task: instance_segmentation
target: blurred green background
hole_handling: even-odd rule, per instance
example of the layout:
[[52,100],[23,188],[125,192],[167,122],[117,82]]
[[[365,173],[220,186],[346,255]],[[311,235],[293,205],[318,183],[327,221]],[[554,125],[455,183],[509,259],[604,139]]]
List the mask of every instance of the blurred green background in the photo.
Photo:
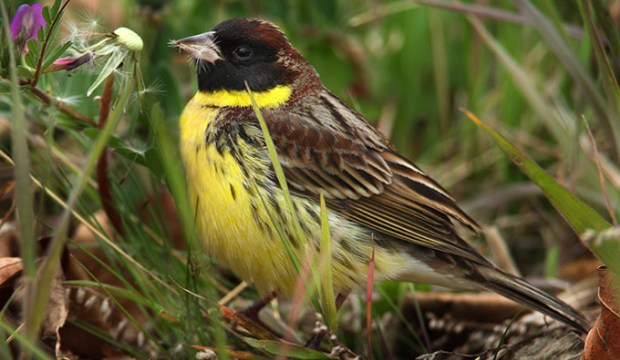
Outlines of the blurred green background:
[[[95,246],[104,252],[94,257],[122,280],[108,294],[138,302],[136,321],[163,353],[174,354],[173,347],[183,343],[181,352],[194,352],[187,344],[224,345],[228,333],[211,306],[239,281],[214,260],[200,266],[201,250],[185,247],[173,206],[166,201],[169,187],[176,198],[182,191],[183,174],[177,158],[178,115],[197,88],[193,70],[185,56],[169,46],[170,40],[205,32],[229,17],[261,17],[278,24],[293,44],[318,71],[324,84],[377,125],[401,151],[452,192],[463,207],[485,227],[495,227],[510,250],[519,270],[528,277],[582,279],[591,273],[571,274],[566,265],[589,254],[539,189],[507,158],[489,137],[462,114],[460,107],[470,110],[506,136],[571,191],[615,224],[620,196],[617,75],[620,62],[617,39],[619,1],[593,1],[592,16],[579,1],[394,1],[360,0],[340,1],[264,0],[258,1],[72,0],[66,9],[51,48],[70,40],[75,47],[85,47],[122,25],[132,29],[144,39],[144,49],[138,56],[139,68],[123,68],[115,73],[119,79],[135,82],[136,89],[108,146],[112,150],[107,175],[115,208],[126,232],[119,243],[122,253],[99,235]],[[100,131],[45,104],[23,86],[32,174],[61,198],[68,197]],[[101,60],[72,71],[43,74],[37,87],[55,99],[63,101],[93,120],[98,117],[100,88],[89,98],[85,93],[105,65]],[[102,207],[96,180],[90,179],[75,208],[86,220],[74,220],[73,229],[88,223],[99,229],[110,225],[92,215]],[[37,189],[34,203],[36,224],[41,236],[53,233],[63,206]],[[396,310],[407,285],[387,284],[375,305],[376,315]],[[12,119],[8,84],[7,53],[3,49],[0,85],[0,119],[5,126]],[[364,341],[349,333],[342,336],[353,350],[364,353]],[[1,150],[12,155],[10,132],[3,126]],[[142,357],[144,349],[112,341],[117,346]],[[472,239],[486,255],[498,260],[484,241]],[[181,290],[183,286],[210,299],[205,303]],[[1,203],[9,219],[12,212],[10,198]],[[85,250],[78,240],[70,240],[69,248]],[[75,283],[95,288],[100,285],[94,280]],[[591,25],[601,36],[601,42],[593,41]],[[249,288],[242,295],[253,300],[257,295]],[[7,1],[10,13],[22,2]],[[11,166],[4,164],[5,178],[10,178]],[[239,339],[227,339],[235,346],[244,346]],[[21,71],[23,81],[28,81],[28,72]],[[154,129],[163,125],[163,135]]]

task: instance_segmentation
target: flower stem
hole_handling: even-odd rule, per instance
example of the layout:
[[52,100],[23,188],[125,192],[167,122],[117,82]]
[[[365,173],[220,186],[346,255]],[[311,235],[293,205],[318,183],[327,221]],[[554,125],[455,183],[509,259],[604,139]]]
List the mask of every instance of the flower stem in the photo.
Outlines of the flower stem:
[[31,87],[35,88],[38,83],[40,76],[42,72],[42,67],[47,47],[50,42],[53,33],[55,28],[59,22],[63,12],[67,5],[69,4],[70,0],[66,0],[61,6],[58,12],[55,16],[51,23],[47,32],[38,58],[37,65],[35,69],[35,73],[33,79],[31,83]]

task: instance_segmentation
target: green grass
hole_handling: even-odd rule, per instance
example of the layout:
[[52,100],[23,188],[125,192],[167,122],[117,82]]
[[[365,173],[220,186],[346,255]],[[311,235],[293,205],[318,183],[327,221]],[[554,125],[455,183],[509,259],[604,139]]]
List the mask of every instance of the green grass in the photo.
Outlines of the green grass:
[[[61,15],[58,28],[43,31],[38,41],[29,42],[29,55],[17,55],[15,71],[10,65],[6,17],[0,35],[0,121],[10,120],[14,131],[0,134],[0,149],[14,161],[18,210],[6,218],[20,218],[26,270],[36,291],[49,292],[33,278],[36,255],[32,229],[42,229],[36,236],[54,236],[55,255],[47,258],[48,269],[57,269],[62,248],[93,250],[71,238],[77,226],[88,226],[97,233],[95,262],[105,265],[117,281],[109,288],[96,279],[69,279],[87,287],[100,288],[137,327],[144,327],[159,351],[172,357],[193,357],[195,344],[218,349],[221,358],[227,358],[225,349],[247,351],[267,357],[266,352],[252,346],[273,347],[273,343],[249,343],[230,331],[216,304],[239,280],[200,250],[177,147],[179,113],[196,88],[193,72],[183,55],[168,46],[168,41],[207,31],[221,20],[235,16],[264,17],[279,24],[296,48],[315,66],[323,82],[387,133],[397,148],[447,187],[481,225],[497,224],[525,275],[557,274],[563,265],[587,250],[575,251],[584,228],[602,229],[620,214],[620,151],[618,69],[620,58],[617,29],[600,1],[593,1],[593,10],[573,3],[537,1],[498,2],[493,9],[468,2],[459,7],[450,1],[328,1],[274,0],[226,2],[145,0],[100,2],[107,5],[89,14],[72,1]],[[141,35],[145,48],[135,55],[139,68],[126,59],[120,71],[109,71],[116,79],[108,129],[95,129],[101,104],[92,97],[101,95],[102,85],[89,97],[85,96],[111,58],[104,56],[71,72],[41,72],[58,57],[76,56],[75,52],[62,53],[52,50],[70,41],[76,46],[95,43],[121,25]],[[539,180],[549,175],[569,191],[560,198],[583,201],[583,208],[556,201],[552,192],[507,197],[501,204],[492,199],[530,181],[527,174],[512,163],[516,153],[506,156],[491,138],[458,110],[462,107],[469,110],[540,166]],[[101,209],[100,186],[92,175],[93,165],[104,145],[110,150],[107,180],[124,235],[106,233],[93,215]],[[373,306],[373,319],[391,311],[401,317],[399,306],[408,284],[385,284]],[[29,337],[16,337],[23,349],[41,358],[41,349],[33,340],[44,309],[40,303],[31,310]],[[340,326],[339,338],[356,353],[365,354],[367,343]],[[6,338],[20,323],[6,320],[0,326]],[[162,193],[170,193],[176,203],[171,208],[158,200]],[[123,344],[131,353],[147,356],[139,346]],[[259,297],[250,287],[239,295],[249,300]],[[47,52],[39,59],[45,37],[50,36]],[[591,129],[598,153],[593,152],[587,128]],[[9,18],[20,3],[8,1]],[[126,299],[135,303],[138,310],[125,310]],[[3,201],[2,217],[10,211],[10,201]],[[410,350],[423,348],[411,336]],[[573,224],[576,232],[562,225],[565,217]],[[99,23],[96,31],[88,29],[94,18]],[[382,334],[373,331],[373,341],[381,342]],[[71,28],[81,29],[76,36],[68,36]],[[309,337],[295,328],[297,339]],[[312,354],[296,348],[300,358]],[[595,30],[609,42],[592,37]],[[364,311],[355,315],[365,325]],[[382,345],[373,345],[377,359]],[[71,108],[61,108],[58,101],[64,101]],[[49,19],[59,12],[59,1]],[[484,251],[483,242],[472,239]],[[605,241],[605,249],[617,249]],[[472,17],[481,10],[486,16]],[[586,206],[589,216],[581,216]]]

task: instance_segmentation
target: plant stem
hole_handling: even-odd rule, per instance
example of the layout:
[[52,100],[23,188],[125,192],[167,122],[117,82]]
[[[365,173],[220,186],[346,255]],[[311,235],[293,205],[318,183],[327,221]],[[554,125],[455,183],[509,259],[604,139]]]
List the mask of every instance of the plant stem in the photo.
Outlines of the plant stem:
[[63,113],[73,118],[81,121],[87,124],[92,126],[96,126],[95,121],[63,102],[53,98],[49,96],[45,93],[39,89],[35,87],[31,87],[31,93],[41,100],[47,105],[53,106]]
[[[124,233],[120,217],[115,209],[109,184],[109,180],[107,177],[109,148],[106,146],[98,160],[96,173],[96,177],[99,190],[99,193],[104,211],[116,231],[122,236]],[[101,98],[101,106],[99,114],[99,121],[98,128],[102,129],[106,124],[110,110],[113,87],[115,76],[113,72],[107,79]]]

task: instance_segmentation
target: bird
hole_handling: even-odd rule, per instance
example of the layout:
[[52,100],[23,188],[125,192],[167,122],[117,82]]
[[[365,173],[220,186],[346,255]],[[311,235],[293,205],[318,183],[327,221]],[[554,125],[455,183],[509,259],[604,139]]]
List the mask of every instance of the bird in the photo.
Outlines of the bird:
[[[543,313],[582,333],[589,328],[588,321],[576,310],[557,298],[498,268],[459,235],[461,227],[477,233],[481,227],[456,204],[455,199],[437,182],[396,150],[392,143],[360,114],[325,86],[314,68],[291,44],[279,27],[266,20],[254,18],[231,18],[220,23],[207,32],[170,42],[185,54],[195,66],[198,90],[183,109],[179,122],[179,144],[198,235],[206,252],[264,294],[276,293],[280,296],[291,297],[299,280],[299,269],[291,258],[291,252],[301,260],[311,248],[320,253],[321,229],[321,195],[325,201],[330,232],[333,292],[343,295],[367,286],[369,265],[373,261],[373,281],[395,281],[434,284],[450,288],[490,290]],[[281,185],[267,146],[270,137],[291,199]],[[267,126],[269,137],[265,136],[254,107],[258,108]]]

